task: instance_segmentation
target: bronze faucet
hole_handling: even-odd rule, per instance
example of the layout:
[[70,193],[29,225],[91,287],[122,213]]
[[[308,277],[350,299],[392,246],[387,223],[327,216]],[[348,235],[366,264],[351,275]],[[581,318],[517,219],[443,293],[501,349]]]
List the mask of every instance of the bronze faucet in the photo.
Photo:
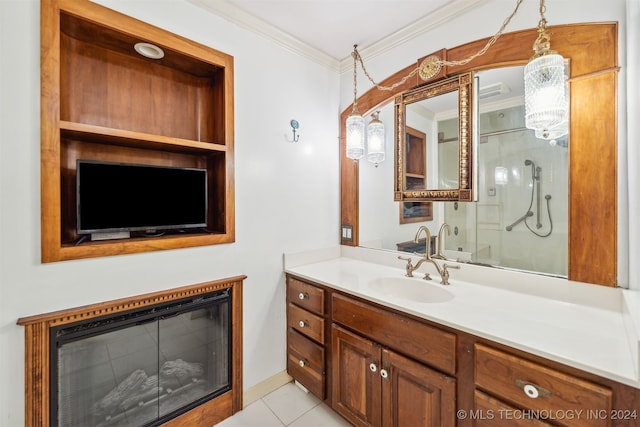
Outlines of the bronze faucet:
[[451,234],[451,230],[450,226],[446,223],[443,223],[439,230],[437,240],[437,254],[432,256],[432,258],[440,259],[445,260],[446,258],[443,253],[443,232],[446,228],[447,232],[447,236]]
[[[448,268],[454,268],[459,269],[460,267],[456,265],[451,265],[443,263],[442,267],[430,256],[431,242],[431,237],[429,229],[425,226],[420,226],[415,236],[414,242],[418,243],[421,234],[424,231],[426,235],[426,250],[424,258],[421,258],[415,266],[413,266],[411,258],[398,256],[399,259],[407,261],[406,268],[406,277],[413,277],[413,271],[420,267],[423,262],[431,262],[435,267],[441,278],[441,283],[444,285],[449,285],[449,273]],[[424,280],[431,280],[429,273],[425,273]],[[441,233],[447,224],[444,223],[440,230]]]

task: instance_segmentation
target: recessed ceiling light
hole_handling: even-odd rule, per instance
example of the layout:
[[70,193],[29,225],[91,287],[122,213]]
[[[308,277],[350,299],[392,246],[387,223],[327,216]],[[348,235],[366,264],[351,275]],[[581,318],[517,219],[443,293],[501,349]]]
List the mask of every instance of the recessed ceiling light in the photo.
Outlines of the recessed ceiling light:
[[159,47],[155,45],[149,43],[143,42],[139,42],[134,45],[135,50],[141,55],[151,59],[160,59],[164,57],[164,51]]

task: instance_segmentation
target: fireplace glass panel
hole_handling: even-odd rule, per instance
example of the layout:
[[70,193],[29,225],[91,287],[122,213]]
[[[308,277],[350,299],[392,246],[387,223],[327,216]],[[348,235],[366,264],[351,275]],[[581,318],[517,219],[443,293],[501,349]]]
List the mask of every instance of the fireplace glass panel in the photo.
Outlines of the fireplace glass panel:
[[53,362],[57,358],[57,390],[52,390],[52,424],[63,426],[146,426],[157,425],[230,389],[230,319],[229,296],[223,300],[205,304],[198,300],[192,308],[182,306],[165,309],[152,308],[129,316],[120,316],[122,321],[107,320],[57,331],[56,352]]
[[[227,331],[228,307],[224,305],[194,311],[159,321],[159,345],[161,358],[159,386],[167,393],[171,393],[172,399],[162,399],[160,406],[160,418],[180,408],[193,403],[215,391],[229,385],[229,356],[229,335]],[[214,369],[204,369],[208,366]]]

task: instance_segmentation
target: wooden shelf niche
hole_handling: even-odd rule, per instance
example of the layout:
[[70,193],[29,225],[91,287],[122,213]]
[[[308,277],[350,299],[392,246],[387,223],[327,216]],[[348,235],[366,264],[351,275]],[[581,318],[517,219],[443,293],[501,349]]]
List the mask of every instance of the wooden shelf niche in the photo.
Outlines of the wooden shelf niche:
[[[41,0],[41,149],[42,261],[47,262],[225,243],[235,241],[233,165],[233,57],[132,18],[86,0]],[[78,159],[166,166],[205,168],[208,172],[208,214],[206,231],[150,238],[136,238],[76,244],[76,163]],[[150,59],[139,55],[133,48],[137,42],[153,43],[164,51],[163,59]]]
[[426,189],[426,134],[414,128],[406,127],[406,146],[405,150],[406,154],[405,177],[405,185],[407,189]]

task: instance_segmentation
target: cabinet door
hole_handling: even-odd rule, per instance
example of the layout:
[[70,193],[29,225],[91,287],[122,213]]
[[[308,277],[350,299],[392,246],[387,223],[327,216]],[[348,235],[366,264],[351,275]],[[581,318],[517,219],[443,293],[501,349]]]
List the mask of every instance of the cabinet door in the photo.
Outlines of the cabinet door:
[[381,426],[381,384],[379,371],[381,351],[380,347],[371,341],[349,332],[334,324],[331,331],[332,341],[332,407],[355,426]]
[[382,353],[382,393],[383,425],[391,427],[411,427],[415,426],[428,427],[453,427],[456,423],[456,386],[455,379],[431,369],[423,365],[389,350],[384,349]]

